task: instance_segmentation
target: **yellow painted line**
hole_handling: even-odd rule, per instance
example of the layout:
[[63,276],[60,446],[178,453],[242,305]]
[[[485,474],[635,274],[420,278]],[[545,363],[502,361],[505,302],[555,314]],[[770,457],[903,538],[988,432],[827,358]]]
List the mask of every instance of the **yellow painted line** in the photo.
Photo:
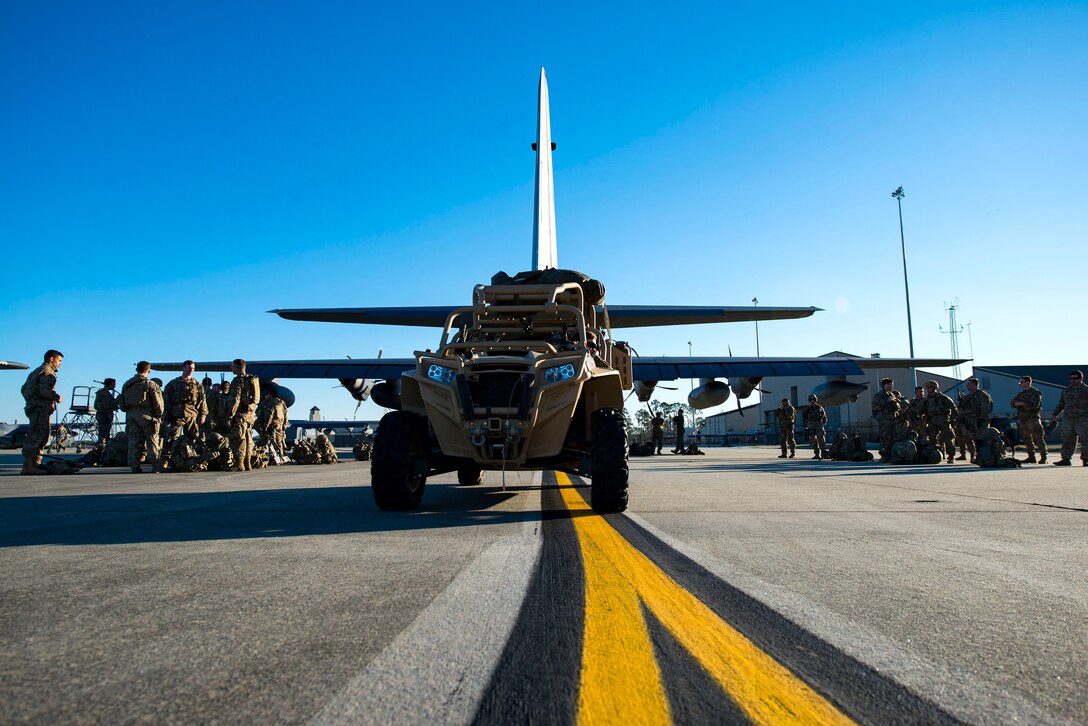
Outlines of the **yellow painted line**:
[[[586,619],[578,721],[582,723],[629,720],[635,723],[659,723],[668,718],[667,708],[634,718],[616,710],[618,701],[626,710],[626,701],[647,692],[664,699],[658,666],[648,669],[643,661],[647,649],[652,660],[653,652],[637,600],[641,601],[752,720],[759,724],[853,724],[852,720],[685,590],[626,540],[600,516],[591,515],[591,509],[566,475],[557,471],[556,478],[578,534],[586,571]],[[597,623],[596,619],[617,620],[617,624]],[[638,629],[630,622],[637,619]]]

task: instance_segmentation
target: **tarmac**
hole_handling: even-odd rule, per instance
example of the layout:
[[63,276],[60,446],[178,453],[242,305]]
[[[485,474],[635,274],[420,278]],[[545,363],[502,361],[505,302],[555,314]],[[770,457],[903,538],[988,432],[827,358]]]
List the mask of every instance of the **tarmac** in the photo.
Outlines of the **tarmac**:
[[707,449],[707,455],[632,458],[629,512],[601,517],[587,509],[588,481],[552,473],[487,473],[483,486],[459,487],[453,474],[430,479],[420,511],[394,514],[377,510],[370,495],[368,463],[347,461],[335,466],[282,466],[253,472],[131,475],[120,469],[91,469],[64,477],[19,477],[17,455],[0,454],[0,722],[7,723],[105,722],[476,723],[611,721],[714,723],[808,721],[852,723],[1084,723],[1088,698],[1088,468],[1027,465],[1021,469],[984,470],[971,465],[891,466],[813,461],[803,449],[794,460],[780,460],[774,447]]

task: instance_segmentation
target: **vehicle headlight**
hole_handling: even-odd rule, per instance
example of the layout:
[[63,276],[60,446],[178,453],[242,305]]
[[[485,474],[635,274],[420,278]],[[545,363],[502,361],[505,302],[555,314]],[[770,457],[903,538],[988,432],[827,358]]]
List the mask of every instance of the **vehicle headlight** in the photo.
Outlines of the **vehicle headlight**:
[[553,383],[572,378],[577,374],[573,364],[568,363],[558,366],[551,367],[545,370],[544,375],[546,381]]
[[453,369],[435,364],[431,364],[428,368],[427,373],[428,377],[440,383],[446,384],[453,381],[456,374]]

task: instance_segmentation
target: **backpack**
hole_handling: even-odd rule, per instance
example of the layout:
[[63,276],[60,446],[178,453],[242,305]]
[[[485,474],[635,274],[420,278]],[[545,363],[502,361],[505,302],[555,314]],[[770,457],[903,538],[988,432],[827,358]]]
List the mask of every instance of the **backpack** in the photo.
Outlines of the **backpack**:
[[125,386],[122,392],[122,400],[124,404],[124,409],[126,412],[132,409],[144,406],[148,401],[148,395],[149,383],[145,380],[137,381]]
[[909,439],[904,439],[894,443],[891,448],[890,459],[892,464],[913,464],[917,453],[917,448],[915,442]]
[[239,393],[240,408],[245,407],[259,403],[260,397],[258,379],[251,375],[247,374],[240,375],[242,389]]

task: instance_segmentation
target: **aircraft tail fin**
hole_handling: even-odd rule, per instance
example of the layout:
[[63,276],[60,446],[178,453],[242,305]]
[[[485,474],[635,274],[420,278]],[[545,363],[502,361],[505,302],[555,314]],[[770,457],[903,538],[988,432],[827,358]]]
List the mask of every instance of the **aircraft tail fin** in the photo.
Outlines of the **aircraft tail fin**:
[[544,69],[540,68],[537,139],[533,147],[536,153],[535,211],[533,233],[533,269],[538,270],[558,267],[557,255],[552,160],[552,152],[554,145],[551,140],[550,115],[547,81]]

